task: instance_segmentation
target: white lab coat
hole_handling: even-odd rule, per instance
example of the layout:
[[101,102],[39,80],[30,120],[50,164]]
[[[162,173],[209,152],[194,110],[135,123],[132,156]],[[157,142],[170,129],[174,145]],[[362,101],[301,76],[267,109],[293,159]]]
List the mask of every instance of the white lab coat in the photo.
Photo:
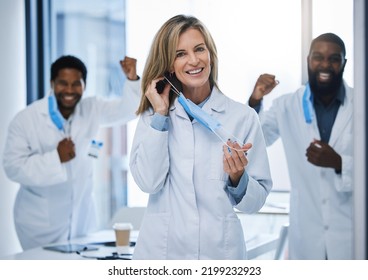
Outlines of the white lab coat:
[[139,82],[130,81],[126,80],[122,98],[105,101],[96,97],[83,98],[78,104],[72,118],[71,129],[71,138],[75,145],[76,157],[72,160],[61,164],[57,150],[58,143],[65,137],[64,133],[57,128],[50,118],[48,110],[48,97],[36,101],[17,114],[10,124],[3,157],[3,166],[8,177],[21,185],[15,201],[14,216],[17,235],[24,250],[49,243],[58,242],[85,235],[95,228],[96,224],[94,204],[93,200],[92,163],[94,159],[87,155],[91,142],[96,136],[100,126],[127,122],[135,117],[135,112],[139,103]]
[[145,192],[150,194],[147,210],[141,227],[133,258],[135,259],[246,259],[246,251],[242,227],[233,207],[248,213],[255,213],[263,206],[272,184],[264,139],[257,114],[253,109],[230,99],[214,88],[210,98],[202,108],[221,122],[226,129],[239,139],[254,144],[248,154],[249,163],[246,168],[249,178],[246,194],[237,206],[226,187],[228,176],[223,170],[223,143],[210,131],[195,120],[191,122],[183,108],[176,100],[169,110],[169,130],[164,132],[156,130],[151,127],[152,112],[147,111],[140,116],[133,142],[130,163],[131,172],[138,186]]
[[336,174],[334,169],[318,167],[308,162],[306,156],[306,151],[313,139],[320,139],[317,123],[315,114],[312,124],[307,124],[304,118],[302,104],[302,97],[306,86],[301,87],[296,93],[284,95],[274,100],[270,109],[266,111],[261,111],[260,118],[267,145],[271,145],[277,138],[281,136],[287,160],[291,183],[289,253],[290,259],[325,259],[327,254],[327,259],[352,259],[352,251],[353,230],[352,225],[353,218],[352,213],[353,199],[352,195],[353,185],[352,179],[353,149],[352,129],[353,125],[352,113],[353,107],[353,91],[345,84],[346,92],[346,97],[343,104],[339,109],[328,144],[342,157],[342,174]]

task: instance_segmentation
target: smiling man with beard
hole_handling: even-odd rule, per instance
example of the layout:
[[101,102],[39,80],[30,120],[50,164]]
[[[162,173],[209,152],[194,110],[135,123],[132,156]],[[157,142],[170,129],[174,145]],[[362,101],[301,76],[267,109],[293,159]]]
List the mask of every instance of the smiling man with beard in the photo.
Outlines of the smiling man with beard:
[[319,36],[312,41],[308,58],[308,67],[309,81],[294,93],[287,94],[275,99],[270,109],[266,111],[261,110],[263,97],[272,91],[278,83],[274,75],[264,74],[259,77],[249,100],[249,105],[258,111],[267,145],[272,145],[280,136],[284,146],[291,182],[289,244],[289,259],[353,259],[353,223],[352,171],[353,141],[352,132],[353,90],[343,80],[343,74],[346,63],[346,52],[344,42],[336,35],[332,33],[326,33]]
[[85,235],[96,229],[96,218],[93,199],[93,175],[92,171],[94,154],[91,154],[91,146],[101,126],[111,126],[117,124],[123,124],[135,118],[135,111],[138,106],[140,86],[136,72],[136,60],[128,57],[120,61],[123,71],[127,77],[121,97],[107,100],[95,96],[82,98],[86,86],[87,68],[81,60],[73,56],[67,55],[57,59],[51,66],[51,94],[34,102],[17,114],[10,124],[3,156],[3,164],[5,172],[10,179],[20,184],[14,207],[14,217],[16,230],[20,242],[24,250],[51,243],[61,242]]

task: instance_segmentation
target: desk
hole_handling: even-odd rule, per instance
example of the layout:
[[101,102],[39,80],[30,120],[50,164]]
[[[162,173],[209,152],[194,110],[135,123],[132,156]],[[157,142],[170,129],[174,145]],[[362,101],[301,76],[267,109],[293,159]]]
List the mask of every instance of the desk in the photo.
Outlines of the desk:
[[[74,244],[90,244],[93,246],[98,247],[98,250],[92,251],[83,251],[80,255],[76,253],[63,253],[44,249],[39,247],[24,251],[20,253],[4,257],[0,257],[3,260],[84,260],[101,258],[112,255],[116,251],[116,247],[111,247],[100,245],[95,245],[98,243],[110,242],[115,241],[115,234],[113,230],[102,230],[83,238],[72,239],[69,243]],[[246,240],[249,253],[249,258],[254,258],[258,251],[256,248],[264,250],[270,246],[273,247],[278,237],[270,234],[261,234]],[[138,236],[139,231],[132,231],[130,241],[136,241]],[[134,248],[130,247],[131,253],[133,253]],[[65,244],[65,242],[56,244],[54,245]]]
[[[87,251],[81,252],[81,255],[74,253],[64,253],[43,249],[42,247],[38,247],[28,250],[24,251],[20,253],[8,256],[0,257],[0,259],[5,260],[81,260],[85,260],[90,258],[103,257],[107,256],[112,255],[113,252],[116,252],[116,247],[110,247],[96,244],[98,243],[109,242],[115,241],[115,234],[113,230],[103,230],[91,234],[86,237],[73,239],[68,243],[75,244],[94,244],[90,246],[98,247],[98,250],[92,251]],[[132,231],[130,236],[131,241],[137,241],[138,231]],[[55,243],[55,245],[60,244],[66,244],[65,243]],[[130,252],[133,253],[133,247]]]

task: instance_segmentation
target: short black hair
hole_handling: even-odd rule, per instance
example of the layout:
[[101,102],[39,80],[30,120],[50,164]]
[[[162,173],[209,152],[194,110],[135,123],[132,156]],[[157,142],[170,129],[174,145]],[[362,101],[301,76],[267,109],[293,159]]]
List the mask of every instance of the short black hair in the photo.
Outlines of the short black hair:
[[346,56],[346,52],[345,45],[343,41],[340,37],[333,33],[325,33],[320,35],[314,39],[313,40],[310,47],[310,53],[315,43],[320,42],[329,42],[337,44],[341,48],[344,57]]
[[51,81],[55,80],[56,77],[61,69],[70,68],[75,69],[81,72],[82,74],[82,78],[85,84],[86,84],[87,73],[87,69],[84,63],[78,58],[74,56],[70,55],[66,55],[58,58],[51,66]]

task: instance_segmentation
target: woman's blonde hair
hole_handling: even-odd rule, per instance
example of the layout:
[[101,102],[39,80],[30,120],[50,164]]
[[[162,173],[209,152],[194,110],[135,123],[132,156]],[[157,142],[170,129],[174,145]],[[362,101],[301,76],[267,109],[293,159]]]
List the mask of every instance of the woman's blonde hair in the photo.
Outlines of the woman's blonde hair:
[[[217,50],[213,38],[203,23],[193,16],[178,15],[171,18],[163,24],[155,36],[146,62],[142,77],[142,95],[139,107],[136,113],[141,114],[142,113],[152,106],[145,94],[147,88],[154,79],[164,76],[164,74],[172,70],[176,56],[176,50],[180,35],[191,28],[198,30],[203,35],[205,42],[210,54],[211,67],[211,71],[209,79],[211,88],[214,86],[218,87],[217,83],[218,75],[218,67]],[[170,94],[170,105],[173,101],[176,95]]]

